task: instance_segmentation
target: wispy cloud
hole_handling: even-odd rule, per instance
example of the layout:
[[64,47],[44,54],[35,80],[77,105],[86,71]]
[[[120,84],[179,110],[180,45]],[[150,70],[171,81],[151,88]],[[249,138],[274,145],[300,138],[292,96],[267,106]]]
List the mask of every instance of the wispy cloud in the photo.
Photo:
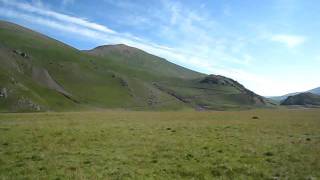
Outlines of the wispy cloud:
[[99,35],[99,33],[95,31],[89,30],[91,29],[81,28],[76,27],[78,26],[72,25],[67,25],[60,22],[55,21],[46,19],[44,18],[35,16],[28,14],[21,13],[13,10],[2,8],[0,6],[0,15],[12,18],[16,18],[46,26],[52,28],[67,32],[74,33],[92,38],[98,37]]
[[306,38],[303,36],[294,35],[282,34],[278,34],[280,35],[275,35],[271,36],[271,40],[275,42],[278,42],[283,44],[290,48],[292,48],[298,46],[302,44],[306,41]]
[[44,16],[56,19],[64,22],[76,24],[84,27],[103,32],[108,33],[115,33],[114,31],[107,27],[103,25],[91,22],[84,19],[67,15],[43,8],[42,6],[34,6],[30,4],[26,3],[17,2],[13,0],[0,0],[0,2],[1,2],[9,6],[12,6],[18,9],[22,10],[26,12],[33,13]]

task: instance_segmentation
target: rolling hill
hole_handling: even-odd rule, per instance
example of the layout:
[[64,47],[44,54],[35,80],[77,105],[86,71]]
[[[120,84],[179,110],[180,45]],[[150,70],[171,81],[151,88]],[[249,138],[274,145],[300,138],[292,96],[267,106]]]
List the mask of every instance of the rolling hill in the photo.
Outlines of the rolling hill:
[[320,95],[318,95],[308,92],[304,93],[301,93],[296,95],[290,96],[281,103],[281,105],[313,105],[320,106]]
[[[286,99],[290,96],[293,96],[301,93],[305,93],[303,92],[294,92],[296,93],[291,93],[281,96],[277,96],[267,97],[269,98],[276,101],[280,102],[280,103]],[[316,88],[306,91],[304,92],[309,92],[315,94],[320,95],[320,87]]]
[[0,112],[43,111],[62,111],[85,110],[113,108],[140,110],[166,110],[189,109],[239,109],[257,107],[264,107],[270,105],[266,99],[248,90],[236,81],[222,76],[212,75],[207,75],[190,70],[174,64],[164,59],[150,54],[138,49],[124,45],[112,45],[102,46],[86,51],[80,51],[63,43],[31,30],[8,22],[0,21]]

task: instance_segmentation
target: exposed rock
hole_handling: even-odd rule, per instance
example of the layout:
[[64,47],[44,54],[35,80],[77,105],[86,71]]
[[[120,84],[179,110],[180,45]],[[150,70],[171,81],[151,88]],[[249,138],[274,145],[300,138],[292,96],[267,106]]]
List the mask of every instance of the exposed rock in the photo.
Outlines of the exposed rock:
[[155,92],[151,91],[149,92],[148,101],[147,102],[149,106],[152,106],[157,104],[158,103],[159,103],[156,94],[155,96]]
[[52,78],[47,70],[43,68],[39,68],[33,67],[32,70],[32,77],[36,82],[49,88],[55,90],[64,95],[71,97],[72,95],[69,93],[60,85]]
[[29,58],[29,55],[26,53],[19,50],[13,50],[13,52],[23,57],[24,58]]
[[125,79],[120,78],[120,82],[122,86],[127,87],[128,87],[128,85],[127,81],[123,80]]
[[229,81],[230,80],[222,76],[218,75],[211,75],[207,76],[199,82],[202,83],[212,84],[227,85],[231,85],[233,84]]
[[209,75],[200,81],[200,83],[213,84],[218,85],[231,86],[235,88],[239,91],[247,96],[253,104],[259,105],[263,105],[267,104],[264,98],[247,89],[241,84],[233,79],[218,75]]
[[0,91],[0,98],[5,98],[5,100],[8,96],[8,93],[6,88],[1,88]]
[[23,109],[35,111],[40,111],[41,109],[41,107],[37,104],[33,103],[31,100],[24,97],[23,97],[19,99],[17,103],[17,107]]
[[211,84],[223,85],[227,86],[231,86],[237,89],[242,92],[244,92],[249,95],[254,95],[254,93],[246,89],[243,85],[236,81],[230,78],[225,77],[220,75],[208,75],[200,81],[200,83]]

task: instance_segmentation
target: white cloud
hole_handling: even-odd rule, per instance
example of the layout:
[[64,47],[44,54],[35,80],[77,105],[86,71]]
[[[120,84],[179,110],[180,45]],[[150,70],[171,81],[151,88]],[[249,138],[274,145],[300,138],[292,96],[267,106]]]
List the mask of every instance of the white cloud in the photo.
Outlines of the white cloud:
[[79,34],[84,36],[91,37],[91,38],[96,37],[99,35],[98,32],[85,28],[78,28],[77,26],[73,25],[67,25],[60,22],[54,21],[39,17],[27,14],[17,12],[13,10],[11,10],[5,9],[0,7],[0,15],[13,18],[17,18],[30,22],[46,26],[52,28],[67,32]]
[[277,34],[279,35],[275,35],[271,36],[271,40],[275,42],[283,43],[284,44],[290,48],[292,48],[302,44],[306,41],[306,38],[303,36],[293,35],[281,34]]
[[106,26],[95,23],[85,20],[84,19],[71,16],[55,12],[48,9],[42,8],[42,6],[38,7],[39,6],[34,6],[30,4],[26,3],[17,2],[13,0],[13,1],[4,0],[0,0],[0,2],[1,2],[7,5],[12,6],[21,10],[31,13],[36,13],[36,14],[45,16],[69,23],[73,23],[84,27],[89,28],[107,33],[115,33],[114,31],[107,27]]

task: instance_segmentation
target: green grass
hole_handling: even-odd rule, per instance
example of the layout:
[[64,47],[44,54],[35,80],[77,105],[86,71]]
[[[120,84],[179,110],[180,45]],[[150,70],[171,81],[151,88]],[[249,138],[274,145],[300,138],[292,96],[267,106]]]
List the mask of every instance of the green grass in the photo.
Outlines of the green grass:
[[[320,124],[320,109],[312,110],[259,110],[224,112],[196,112],[192,111],[176,112],[141,112],[119,111],[52,113],[4,114],[0,114],[0,179],[315,179],[320,178]],[[251,119],[255,115],[260,119]]]

